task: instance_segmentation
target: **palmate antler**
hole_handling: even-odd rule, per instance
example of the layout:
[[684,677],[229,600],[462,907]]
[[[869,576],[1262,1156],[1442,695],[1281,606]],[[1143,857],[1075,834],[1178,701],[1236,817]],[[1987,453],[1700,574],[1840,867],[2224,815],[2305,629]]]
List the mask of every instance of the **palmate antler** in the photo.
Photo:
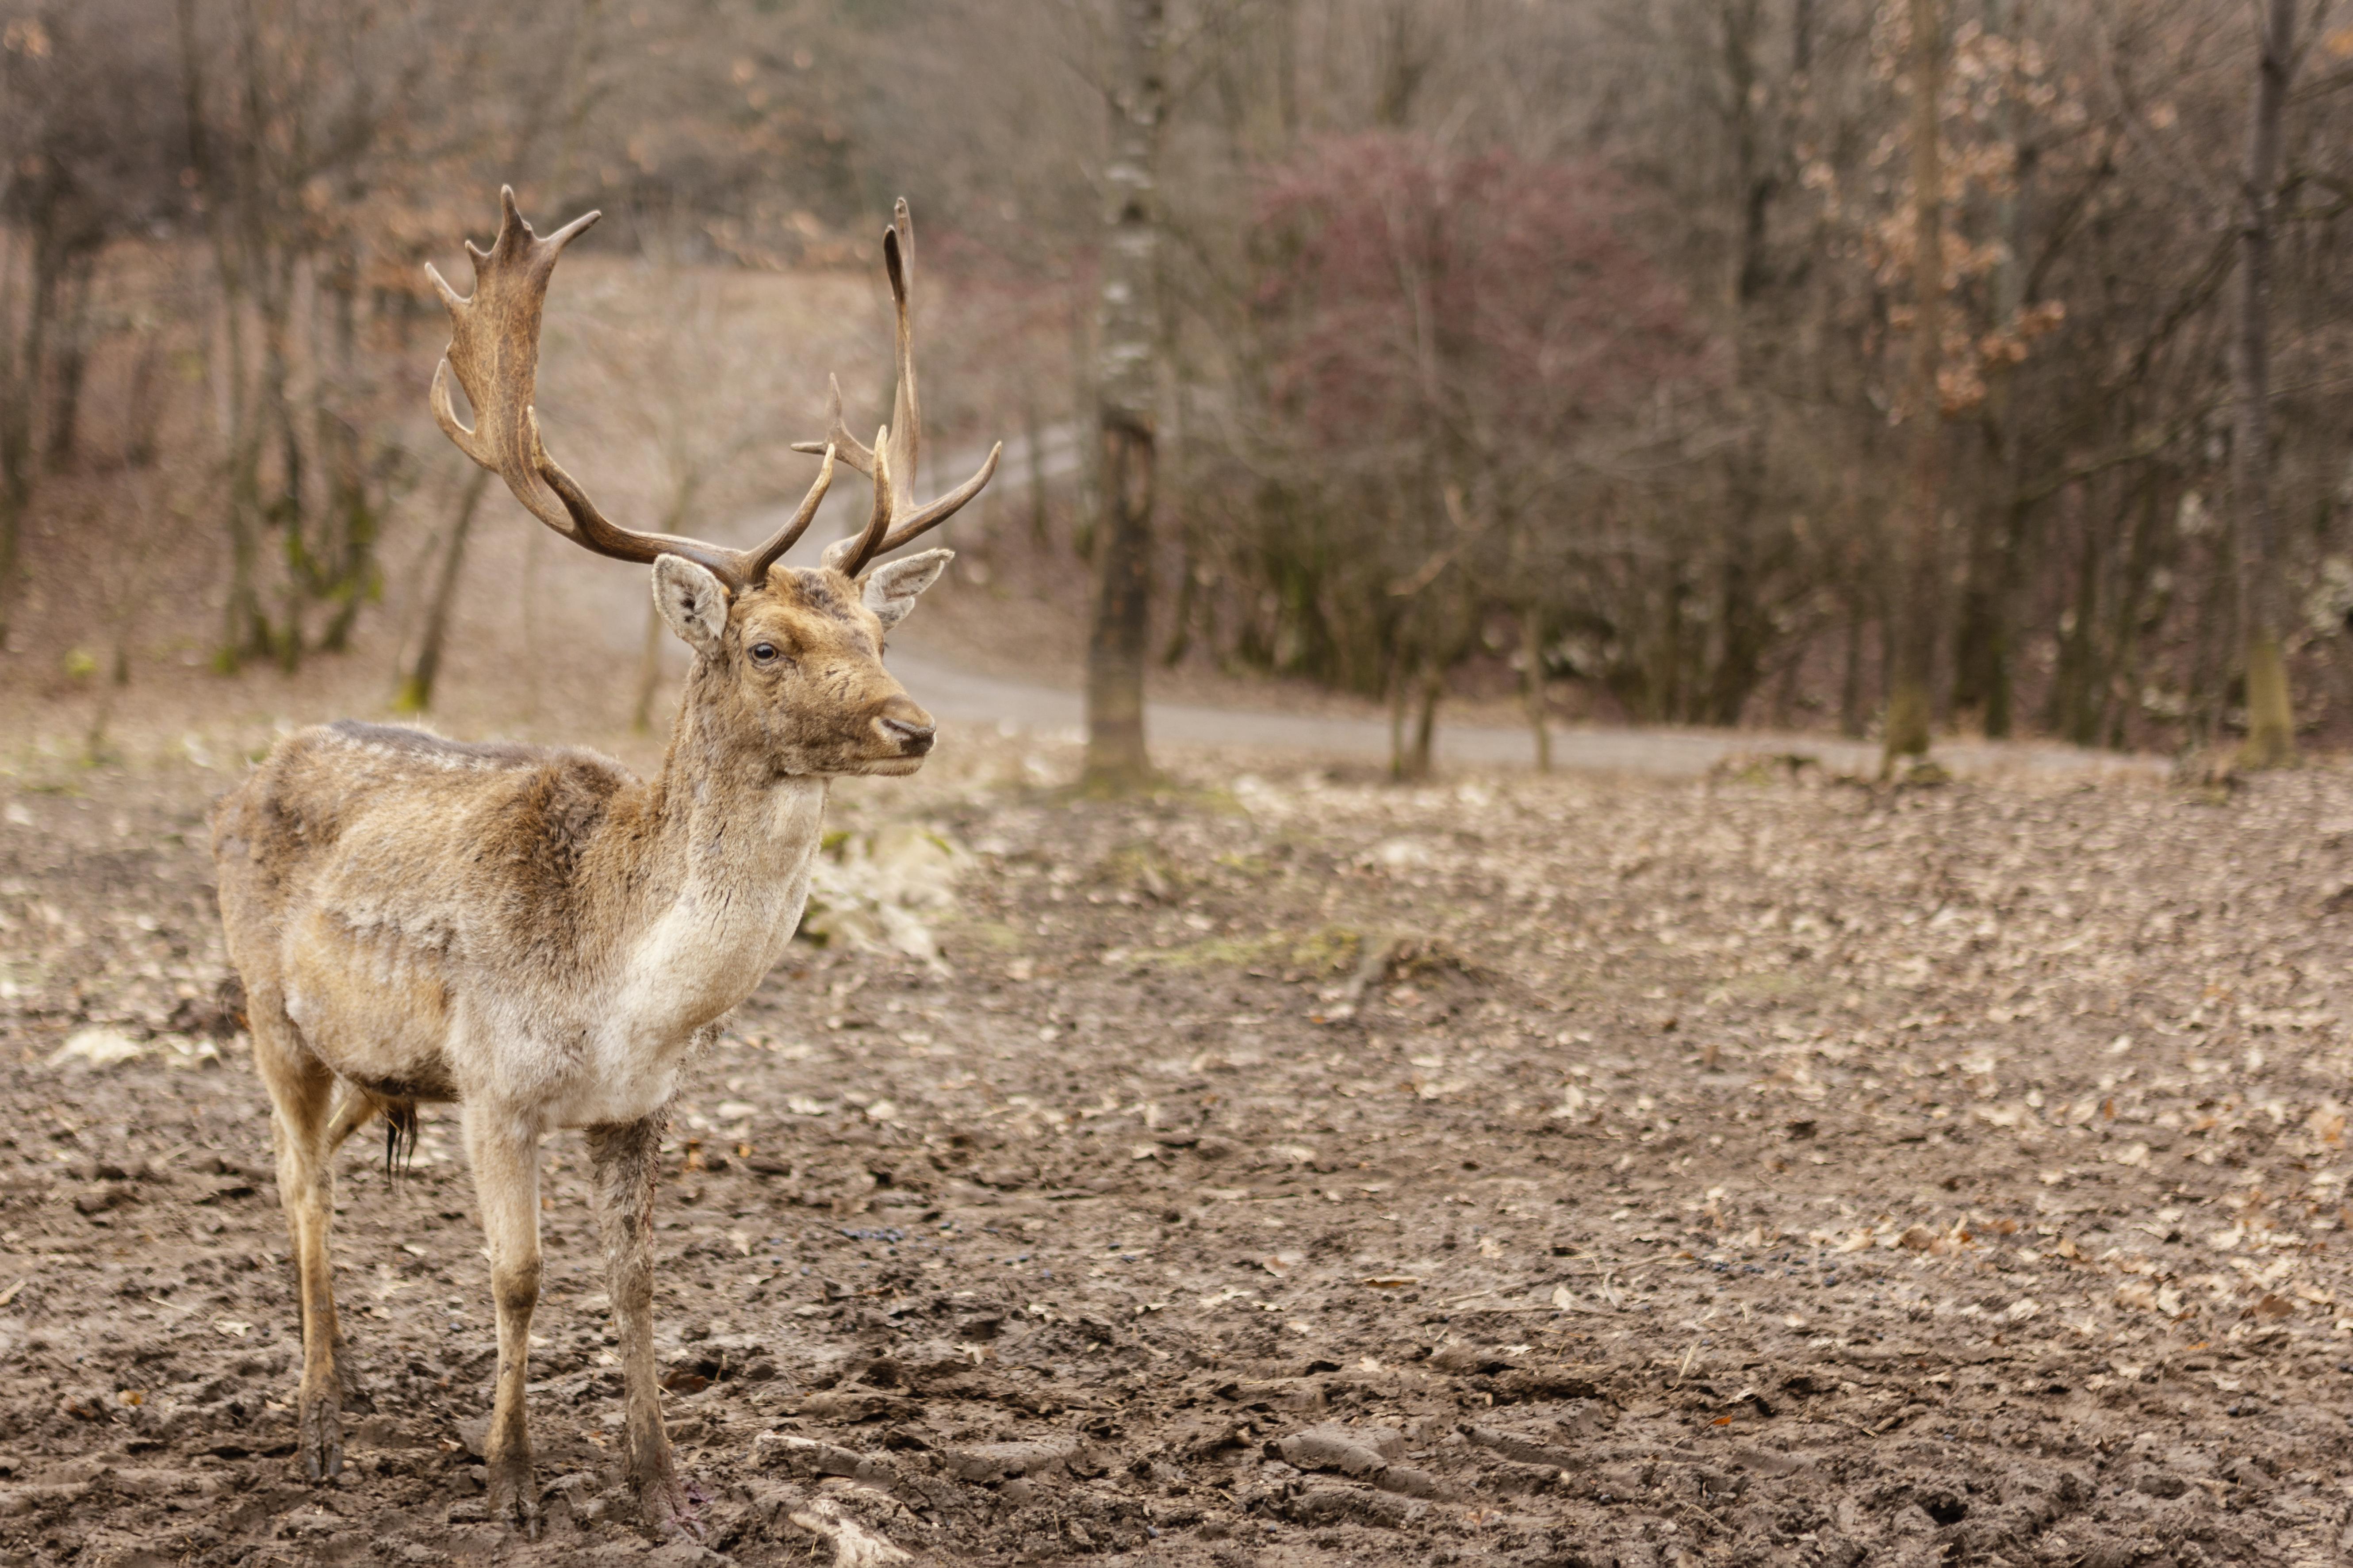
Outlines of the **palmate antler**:
[[831,452],[872,480],[875,502],[866,529],[828,548],[827,561],[854,577],[871,560],[898,548],[946,520],[980,492],[995,473],[1003,445],[997,442],[975,475],[956,488],[920,509],[896,490],[900,479],[911,484],[915,480],[921,437],[920,409],[913,347],[910,295],[914,247],[910,208],[903,196],[895,204],[893,224],[883,234],[884,258],[895,304],[897,387],[892,423],[880,429],[871,449],[858,440],[844,425],[838,379],[829,379],[827,437],[822,442],[795,443],[796,452]]
[[[593,552],[624,561],[648,563],[667,552],[704,565],[736,593],[754,588],[810,524],[832,480],[835,453],[825,447],[825,463],[792,519],[765,542],[748,552],[672,535],[635,531],[611,522],[544,448],[533,405],[543,303],[552,272],[564,248],[602,216],[594,210],[541,239],[521,216],[512,187],[501,187],[501,226],[489,253],[466,244],[476,274],[473,296],[460,298],[428,262],[427,271],[452,319],[452,341],[433,378],[431,405],[443,432],[474,462],[501,477],[526,509],[554,530]],[[453,373],[473,407],[476,424],[470,429],[458,420],[447,384]]]

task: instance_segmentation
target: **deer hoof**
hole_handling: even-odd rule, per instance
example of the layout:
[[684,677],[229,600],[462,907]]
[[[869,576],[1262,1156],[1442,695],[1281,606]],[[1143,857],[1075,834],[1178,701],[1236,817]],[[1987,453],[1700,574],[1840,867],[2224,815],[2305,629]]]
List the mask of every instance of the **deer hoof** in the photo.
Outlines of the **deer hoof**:
[[533,1542],[541,1539],[543,1523],[534,1479],[529,1463],[494,1465],[489,1478],[488,1514],[492,1521],[503,1525]]
[[298,1418],[298,1449],[304,1479],[314,1483],[339,1476],[343,1467],[343,1456],[340,1401],[332,1395],[302,1397]]

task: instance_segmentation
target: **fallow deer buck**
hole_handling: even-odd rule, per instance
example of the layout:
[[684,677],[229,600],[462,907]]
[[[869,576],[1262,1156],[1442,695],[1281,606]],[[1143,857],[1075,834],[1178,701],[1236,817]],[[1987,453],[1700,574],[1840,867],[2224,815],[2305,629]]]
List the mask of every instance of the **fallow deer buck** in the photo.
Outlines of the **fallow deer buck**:
[[[288,735],[213,816],[220,903],[230,954],[244,981],[257,1068],[271,1097],[279,1184],[300,1274],[303,1353],[297,1416],[301,1468],[314,1479],[342,1468],[337,1316],[330,1278],[331,1157],[344,1137],[375,1115],[411,1135],[418,1101],[457,1102],[488,1242],[497,1327],[497,1372],[486,1449],[491,1516],[536,1535],[538,1509],[525,1417],[525,1363],[540,1276],[538,1143],[553,1129],[584,1129],[624,1376],[628,1475],[648,1523],[665,1530],[694,1527],[662,1424],[652,1341],[650,1215],[660,1131],[684,1062],[779,960],[799,922],[832,776],[913,773],[934,744],[934,723],[883,666],[884,638],[953,556],[945,548],[881,560],[964,507],[993,476],[996,449],[968,480],[928,505],[913,506],[897,487],[915,475],[920,421],[909,312],[913,230],[903,200],[882,243],[897,317],[895,416],[869,449],[842,427],[838,383],[831,396],[823,465],[790,522],[750,551],[630,530],[610,521],[544,448],[533,405],[543,297],[559,255],[598,213],[537,238],[505,190],[499,235],[488,254],[470,246],[476,291],[464,299],[427,268],[454,324],[431,398],[440,426],[470,459],[500,475],[534,517],[586,549],[649,564],[659,612],[694,655],[664,764],[650,782],[587,752],[455,742],[410,730],[343,721]],[[839,459],[871,478],[870,521],[810,570],[779,563],[817,512]],[[472,404],[474,426],[460,424],[448,393],[452,373]]]

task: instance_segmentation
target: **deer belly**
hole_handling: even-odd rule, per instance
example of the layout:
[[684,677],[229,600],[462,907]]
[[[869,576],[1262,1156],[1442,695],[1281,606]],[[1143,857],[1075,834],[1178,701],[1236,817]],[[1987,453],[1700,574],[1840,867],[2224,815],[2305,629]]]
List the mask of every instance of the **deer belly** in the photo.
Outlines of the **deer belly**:
[[438,964],[397,937],[351,927],[327,915],[314,913],[297,921],[290,931],[285,974],[286,1010],[312,1052],[339,1076],[391,1098],[444,1100],[457,1097],[446,1053],[450,1024],[450,998]]

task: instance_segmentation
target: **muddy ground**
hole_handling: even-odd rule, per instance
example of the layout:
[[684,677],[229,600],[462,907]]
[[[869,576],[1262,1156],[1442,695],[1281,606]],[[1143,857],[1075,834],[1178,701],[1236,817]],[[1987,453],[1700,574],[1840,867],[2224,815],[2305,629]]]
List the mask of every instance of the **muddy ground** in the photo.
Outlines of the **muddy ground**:
[[532,1409],[552,1528],[530,1547],[484,1525],[474,1438],[494,1357],[486,1266],[451,1114],[429,1121],[413,1173],[393,1182],[365,1137],[343,1154],[336,1257],[361,1398],[340,1483],[304,1487],[290,1472],[297,1319],[259,1086],[215,990],[224,975],[201,818],[241,763],[205,742],[92,771],[27,748],[0,781],[0,1557],[13,1563],[220,1563],[831,1561],[845,1519],[925,1561],[1534,1564],[2336,1562],[2347,1526],[2353,1306],[2344,1239],[2353,928],[2353,774],[2323,766],[2220,796],[2136,786],[1969,784],[1893,793],[1762,767],[1691,785],[1495,776],[1412,792],[1315,768],[1176,758],[1182,788],[1148,805],[1072,804],[1066,750],[955,734],[924,776],[840,793],[834,906],[691,1076],[659,1205],[668,1419],[707,1499],[707,1542],[657,1546],[632,1530],[615,1486],[618,1405],[575,1134],[548,1145],[547,1268]]

